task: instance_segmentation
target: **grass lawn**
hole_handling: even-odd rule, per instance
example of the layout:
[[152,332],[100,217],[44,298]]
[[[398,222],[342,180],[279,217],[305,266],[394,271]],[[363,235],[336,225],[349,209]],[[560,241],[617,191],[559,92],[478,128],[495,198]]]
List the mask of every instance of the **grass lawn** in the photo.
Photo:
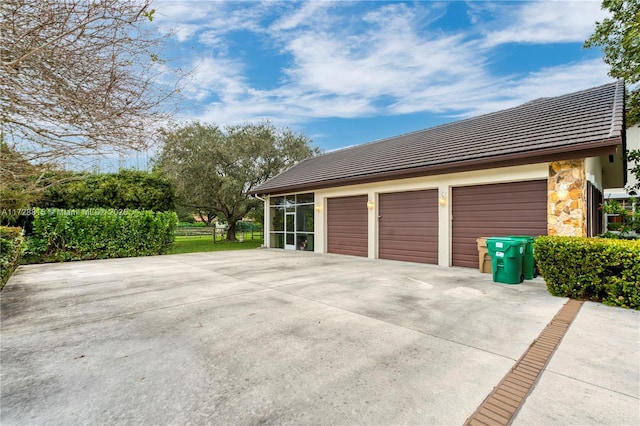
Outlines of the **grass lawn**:
[[263,238],[262,240],[256,232],[255,239],[251,240],[251,234],[249,231],[245,236],[244,242],[230,242],[225,239],[221,240],[216,240],[215,245],[211,236],[176,236],[174,245],[167,254],[179,254],[200,252],[223,251],[232,250],[253,249],[259,247],[263,244]]

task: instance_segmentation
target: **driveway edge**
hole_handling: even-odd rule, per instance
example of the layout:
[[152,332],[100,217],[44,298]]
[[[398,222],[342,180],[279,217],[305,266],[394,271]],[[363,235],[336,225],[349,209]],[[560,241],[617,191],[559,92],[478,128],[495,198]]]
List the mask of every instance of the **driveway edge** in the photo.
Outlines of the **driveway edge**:
[[543,371],[581,308],[583,301],[569,300],[563,306],[528,349],[470,417],[465,421],[464,426],[489,425],[509,425],[538,381]]

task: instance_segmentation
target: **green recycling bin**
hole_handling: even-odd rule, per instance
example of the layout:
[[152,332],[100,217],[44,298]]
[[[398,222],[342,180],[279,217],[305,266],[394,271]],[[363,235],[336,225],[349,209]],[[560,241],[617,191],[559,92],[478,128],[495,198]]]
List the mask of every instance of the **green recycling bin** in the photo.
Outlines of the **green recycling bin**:
[[525,249],[523,261],[523,274],[525,280],[530,280],[536,277],[535,269],[534,252],[533,245],[535,238],[530,236],[509,236],[509,238],[520,239],[525,242]]
[[487,248],[489,253],[492,258],[492,267],[493,281],[508,284],[518,284],[522,282],[524,278],[523,273],[523,260],[525,249],[525,242],[521,239],[515,239],[507,237],[492,237],[487,239]]

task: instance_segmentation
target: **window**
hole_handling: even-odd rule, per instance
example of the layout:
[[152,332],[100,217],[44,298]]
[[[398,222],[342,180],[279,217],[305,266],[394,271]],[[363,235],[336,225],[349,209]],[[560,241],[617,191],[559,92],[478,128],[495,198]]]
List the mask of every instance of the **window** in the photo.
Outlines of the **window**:
[[271,231],[277,231],[284,232],[285,211],[284,207],[271,207]]
[[314,232],[314,205],[301,205],[297,206],[296,213],[296,231],[303,232]]
[[270,247],[297,250],[314,251],[314,193],[304,193],[275,197],[271,197],[269,205],[270,213]]

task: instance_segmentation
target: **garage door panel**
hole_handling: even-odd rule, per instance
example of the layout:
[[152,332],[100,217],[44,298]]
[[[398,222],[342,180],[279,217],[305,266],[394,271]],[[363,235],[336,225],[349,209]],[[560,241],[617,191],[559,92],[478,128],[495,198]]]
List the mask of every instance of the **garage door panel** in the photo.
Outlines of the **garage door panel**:
[[350,214],[348,215],[332,215],[332,220],[333,218],[335,226],[358,226],[362,227],[361,218],[359,217],[355,217]]
[[453,266],[478,267],[477,246],[476,238],[480,237],[517,235],[530,235],[535,236],[547,234],[547,180],[532,181],[462,187],[456,187],[452,189],[452,262]]
[[357,236],[344,235],[338,242],[334,242],[334,246],[356,246],[367,247],[367,244],[364,243],[360,237],[356,235]]
[[[417,240],[419,241],[413,240],[415,241],[403,241],[401,248],[397,248],[393,249],[389,248],[387,252],[404,252],[402,251],[411,252],[422,252],[427,251],[425,248],[425,240]],[[438,241],[431,241],[431,245],[432,244]]]
[[430,234],[380,234],[380,238],[385,240],[389,240],[403,242],[410,242],[415,241],[419,242],[423,241],[424,242],[431,243],[438,242],[438,238],[434,237]]
[[426,190],[383,194],[379,194],[379,225],[378,229],[379,243],[379,258],[386,259],[425,263],[437,263],[438,229],[438,203],[436,190]]
[[366,205],[367,201],[367,196],[355,196],[349,197],[331,198],[327,200],[327,252],[332,253],[359,256],[368,256],[368,213]]
[[335,224],[335,220],[332,226],[333,230],[336,231],[344,232],[348,234],[352,233],[357,234],[359,234],[363,229],[366,230],[366,227],[363,227],[356,223],[349,223]]
[[406,226],[398,225],[398,229],[386,229],[386,227],[380,231],[380,235],[432,235],[433,231],[438,229],[437,226],[433,226],[430,224],[427,225],[425,224],[418,223],[412,226]]
[[[456,212],[456,217],[462,217],[470,219],[491,217],[492,215],[506,213],[510,214],[501,216],[506,219],[521,217],[538,217],[537,210],[541,203],[546,203],[546,201],[542,201],[538,203],[520,203],[517,208],[505,208],[502,204],[501,206],[489,205],[477,202],[474,203],[478,210],[470,211]],[[456,199],[456,203],[460,203],[460,199]]]
[[[477,194],[469,193],[458,193],[458,199],[474,199],[477,201],[484,202],[488,205],[490,203],[499,203],[504,201],[508,202],[513,193],[508,190],[504,191],[490,194],[484,193],[480,198]],[[521,194],[520,201],[526,203],[534,203],[546,199],[540,195],[542,194],[530,194]],[[507,183],[508,184],[494,184],[497,185],[512,185]],[[457,189],[462,189],[462,187],[458,187]],[[467,188],[472,188],[470,187],[464,187]]]
[[[475,256],[473,256],[468,254],[464,255],[465,254],[460,254],[457,258],[457,263],[460,263],[452,266],[459,266],[477,268],[479,267],[479,260],[477,252]],[[466,266],[468,265],[473,265],[471,266]]]
[[389,251],[384,259],[418,263],[432,263],[430,262],[425,262],[424,252],[420,251],[421,252],[412,252],[403,250],[398,252]]
[[[520,231],[524,229],[533,230],[538,230],[538,226],[534,225],[528,225],[525,223],[534,219],[534,218],[523,217],[518,220],[506,220],[502,221],[500,227],[495,227],[495,229],[504,229],[503,234],[516,232]],[[496,219],[496,215],[482,220],[474,221],[465,226],[460,228],[462,230],[470,230],[472,231],[479,228],[485,228],[488,222]]]
[[336,244],[332,245],[332,251],[329,253],[338,254],[349,255],[362,257],[366,257],[365,251],[367,251],[367,247],[360,245],[356,244],[352,244],[345,242],[345,244]]
[[427,226],[420,224],[416,224],[415,228],[409,227],[398,227],[398,229],[393,230],[385,229],[380,232],[380,236],[399,236],[411,238],[412,237],[418,237],[423,238],[428,237],[433,235],[435,230],[437,233],[437,227],[431,226]]

